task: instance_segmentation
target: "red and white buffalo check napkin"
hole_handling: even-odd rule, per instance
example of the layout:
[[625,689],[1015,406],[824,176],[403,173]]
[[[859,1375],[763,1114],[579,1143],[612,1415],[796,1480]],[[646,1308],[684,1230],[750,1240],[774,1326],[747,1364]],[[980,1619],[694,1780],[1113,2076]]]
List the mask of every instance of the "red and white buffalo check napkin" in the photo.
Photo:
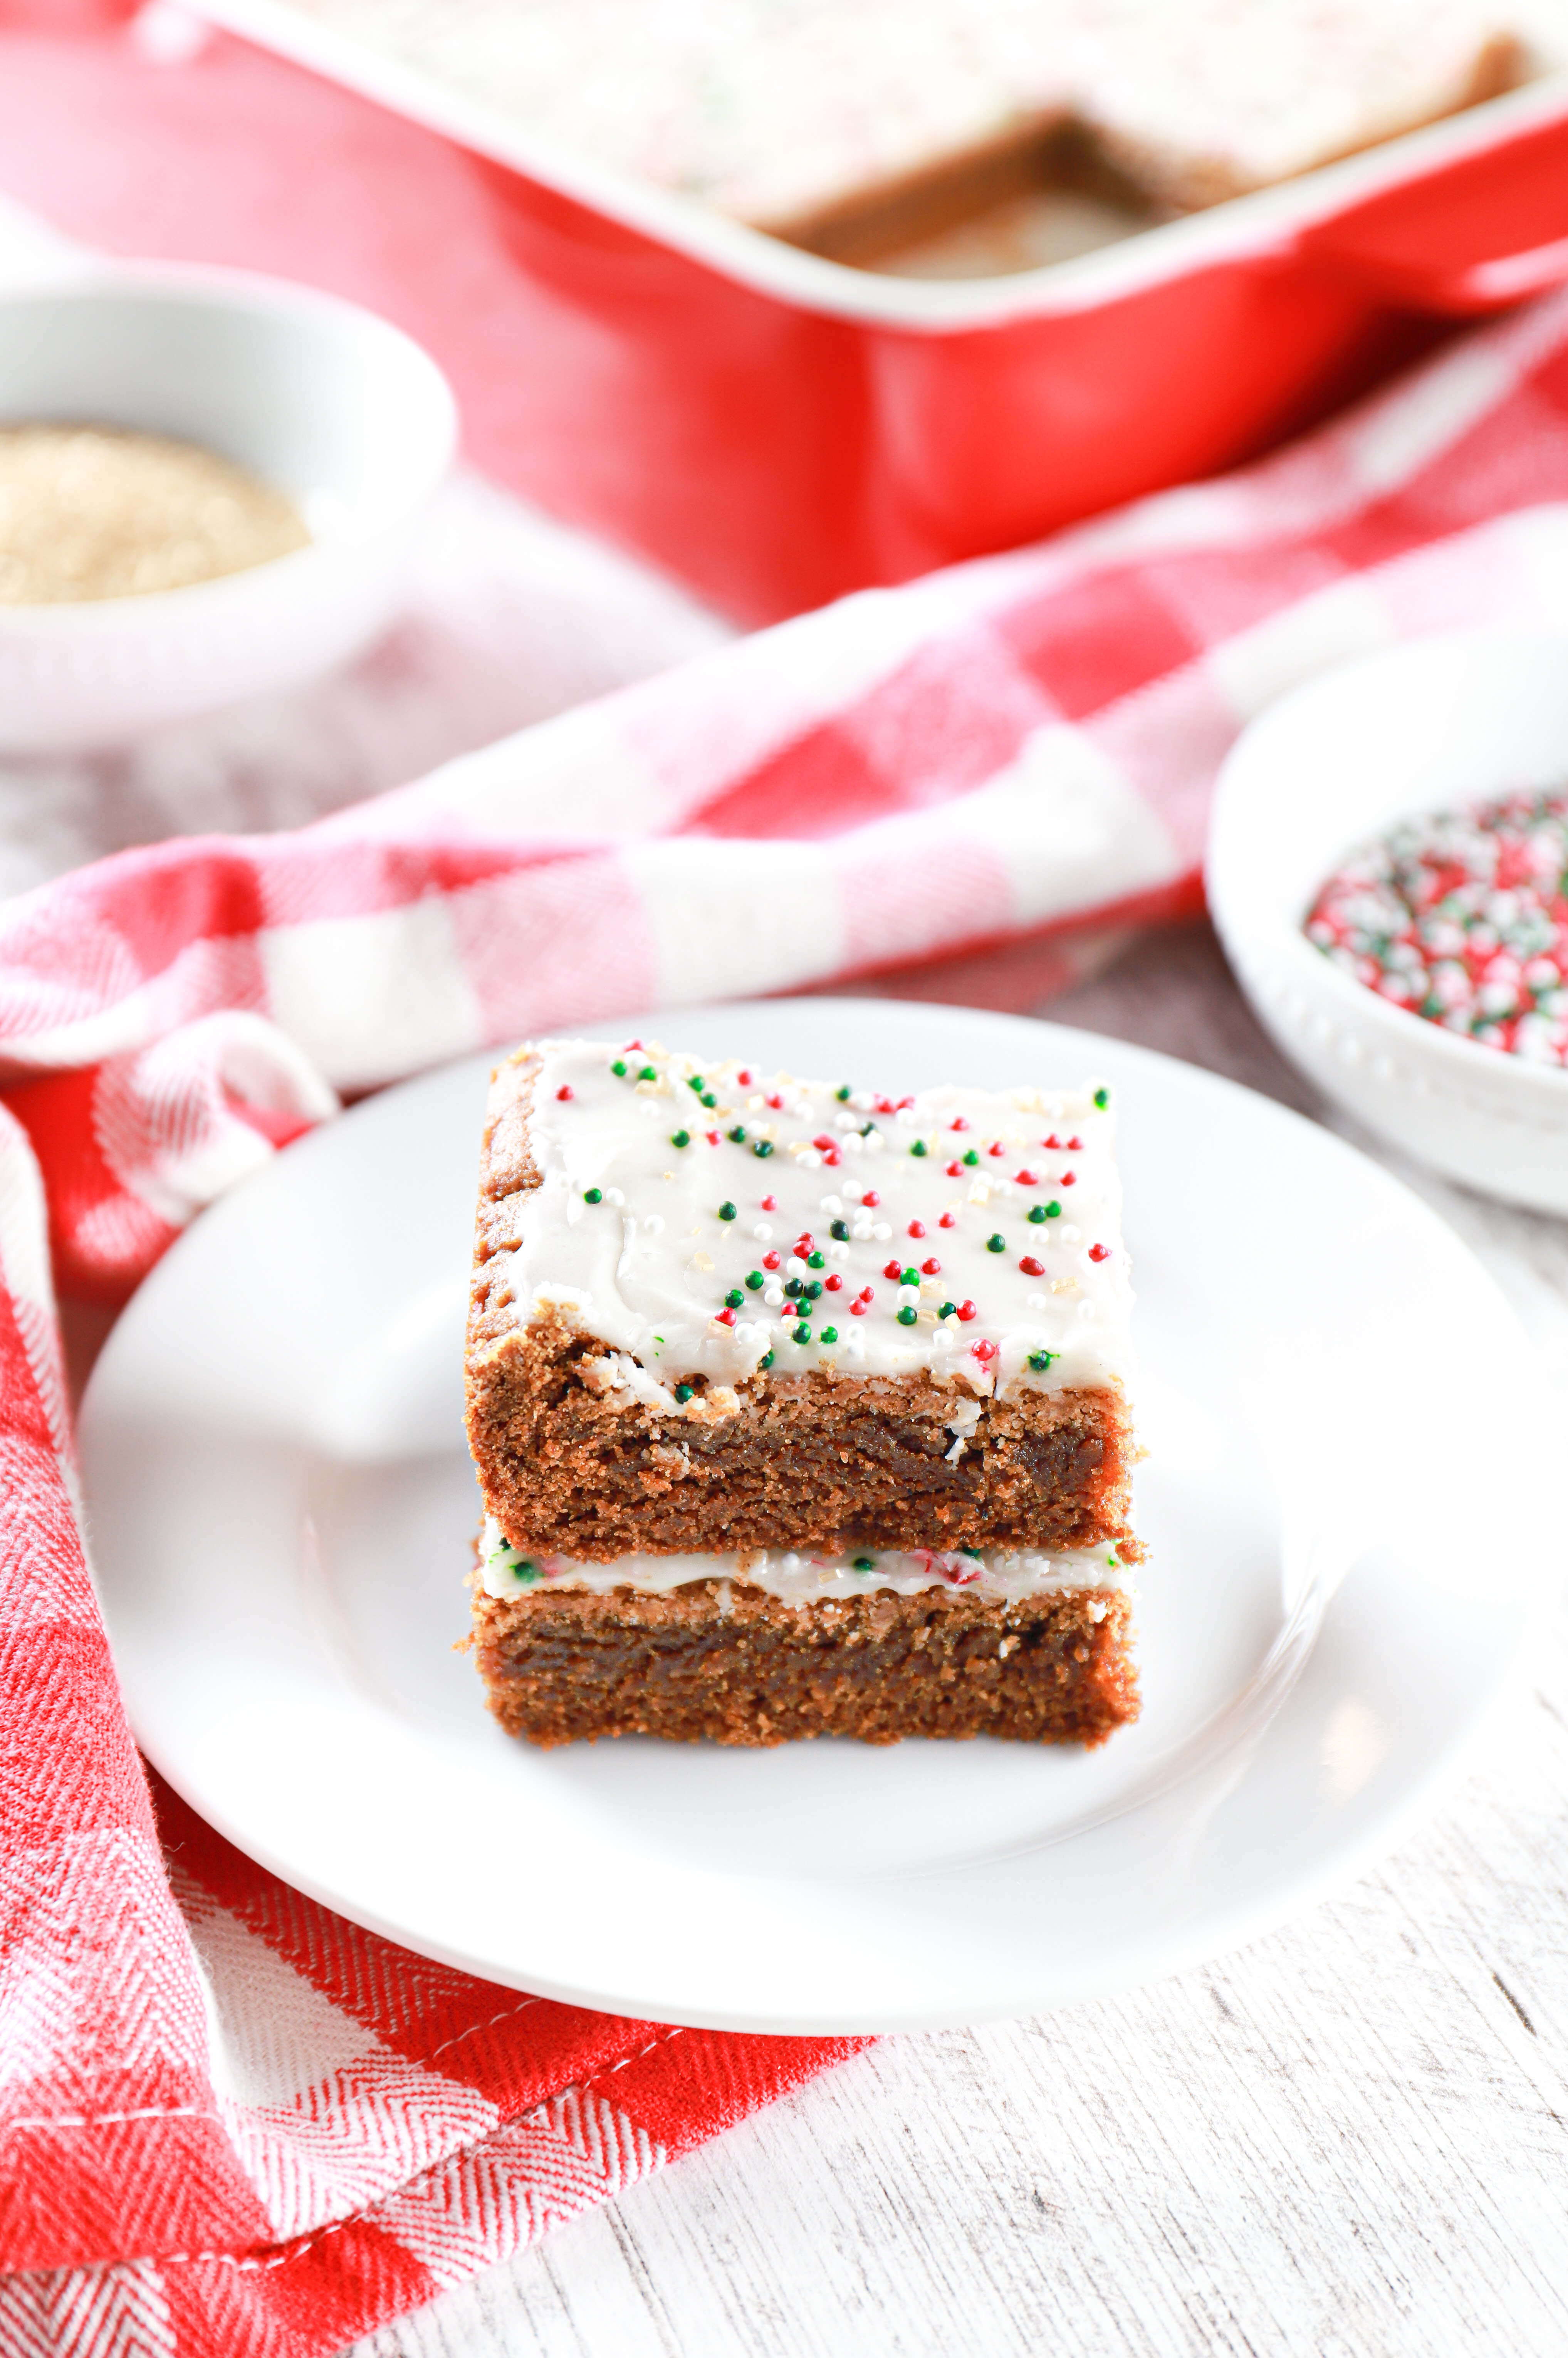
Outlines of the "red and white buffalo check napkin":
[[1245,717],[1324,663],[1403,635],[1487,618],[1568,626],[1568,302],[1554,301],[1459,346],[1336,427],[1242,475],[1159,499],[1048,546],[844,602],[458,762],[427,781],[292,836],[179,842],[102,861],[0,912],[0,1758],[5,1831],[0,2005],[0,2353],[312,2353],[332,2350],[618,2189],[823,2066],[850,2043],[679,2033],[522,1997],[399,1952],[300,1898],[238,1855],[166,1792],[151,1802],[120,1707],[79,1537],[49,1271],[65,1292],[119,1301],[195,1212],[351,1094],[528,1030],[741,992],[775,992],[1011,935],[1172,904],[1192,888],[1215,767]]

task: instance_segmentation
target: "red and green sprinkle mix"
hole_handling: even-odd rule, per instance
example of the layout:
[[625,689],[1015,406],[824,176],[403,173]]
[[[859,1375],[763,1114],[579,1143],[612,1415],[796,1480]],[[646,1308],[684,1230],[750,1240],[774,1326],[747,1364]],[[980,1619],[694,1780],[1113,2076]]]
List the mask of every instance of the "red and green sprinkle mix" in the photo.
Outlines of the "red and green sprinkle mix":
[[1323,888],[1305,924],[1306,936],[1338,967],[1392,1003],[1487,1047],[1550,1065],[1568,1065],[1568,792],[1513,795],[1464,809],[1411,819],[1354,853]]

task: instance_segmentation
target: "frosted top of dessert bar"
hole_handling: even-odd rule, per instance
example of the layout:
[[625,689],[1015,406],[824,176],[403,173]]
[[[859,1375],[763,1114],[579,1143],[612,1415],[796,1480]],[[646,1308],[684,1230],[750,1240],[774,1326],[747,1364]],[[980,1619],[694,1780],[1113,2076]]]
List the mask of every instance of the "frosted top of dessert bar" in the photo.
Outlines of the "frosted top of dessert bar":
[[798,1604],[871,1594],[883,1588],[904,1596],[933,1588],[954,1588],[992,1601],[1095,1591],[1122,1592],[1130,1586],[1130,1574],[1112,1548],[1050,1552],[1033,1550],[881,1550],[837,1554],[816,1551],[771,1549],[716,1554],[635,1555],[607,1562],[585,1562],[555,1555],[529,1555],[505,1540],[493,1518],[487,1518],[481,1547],[480,1577],[486,1594],[507,1600],[547,1588],[573,1588],[603,1595],[622,1586],[658,1594],[708,1579],[733,1581]]
[[[988,1091],[957,1084],[900,1097],[667,1051],[656,1044],[537,1043],[526,1139],[541,1184],[512,1199],[518,1238],[509,1291],[525,1322],[557,1318],[607,1347],[584,1377],[670,1415],[730,1413],[724,1390],[761,1370],[909,1378],[923,1371],[976,1398],[1033,1386],[1054,1391],[1125,1382],[1130,1371],[1130,1287],[1109,1089]],[[495,1103],[507,1099],[503,1066]]]

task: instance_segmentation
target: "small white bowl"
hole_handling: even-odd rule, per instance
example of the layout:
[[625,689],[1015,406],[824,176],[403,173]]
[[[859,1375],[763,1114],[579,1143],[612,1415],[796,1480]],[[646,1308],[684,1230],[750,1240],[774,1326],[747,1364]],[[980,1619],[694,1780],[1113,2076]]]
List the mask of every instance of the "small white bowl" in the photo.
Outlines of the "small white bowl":
[[1387,1001],[1341,970],[1310,944],[1301,929],[1320,888],[1349,851],[1405,817],[1444,810],[1516,789],[1568,785],[1568,637],[1480,629],[1417,641],[1336,669],[1281,698],[1244,730],[1224,766],[1217,786],[1206,868],[1208,903],[1226,949],[1252,1006],[1282,1051],[1325,1092],[1384,1140],[1454,1178],[1508,1201],[1568,1214],[1568,1071],[1487,1049]]
[[398,605],[427,509],[453,461],[458,412],[447,379],[417,344],[373,314],[315,291],[242,273],[175,265],[112,265],[94,261],[63,262],[58,281],[0,290],[0,423],[87,421],[188,438],[243,463],[295,499],[313,536],[308,547],[217,580],[142,596],[55,605],[0,606],[0,751],[37,751],[98,745],[260,693],[291,687],[344,662],[385,626]]

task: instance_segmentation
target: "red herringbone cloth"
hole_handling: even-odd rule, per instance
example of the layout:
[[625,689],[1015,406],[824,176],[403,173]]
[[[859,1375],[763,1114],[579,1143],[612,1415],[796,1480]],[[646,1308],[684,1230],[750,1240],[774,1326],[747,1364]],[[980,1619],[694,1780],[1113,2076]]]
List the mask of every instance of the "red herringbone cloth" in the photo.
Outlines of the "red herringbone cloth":
[[118,1300],[201,1206],[353,1092],[528,1030],[738,992],[777,991],[981,941],[1151,906],[1191,885],[1216,763],[1249,711],[1323,663],[1406,633],[1484,619],[1568,623],[1568,302],[1551,303],[1468,341],[1334,428],[1238,477],[1162,498],[1045,547],[844,602],[459,762],[419,784],[289,837],[180,842],[104,860],[0,913],[0,1708],[5,1825],[0,2073],[0,2352],[318,2353],[506,2254],[815,2071],[844,2044],[676,2033],[519,1997],[395,1950],[286,1889],[160,1795],[163,1849],[118,1701],[78,1537],[48,1270],[73,1292]]

